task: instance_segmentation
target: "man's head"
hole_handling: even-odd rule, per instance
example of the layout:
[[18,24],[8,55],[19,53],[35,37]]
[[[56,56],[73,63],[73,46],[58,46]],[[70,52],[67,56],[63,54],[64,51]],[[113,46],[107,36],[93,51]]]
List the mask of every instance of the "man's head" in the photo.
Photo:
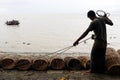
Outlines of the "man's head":
[[87,16],[89,18],[92,20],[97,17],[96,16],[96,15],[94,11],[93,10],[89,10],[91,11],[88,11]]

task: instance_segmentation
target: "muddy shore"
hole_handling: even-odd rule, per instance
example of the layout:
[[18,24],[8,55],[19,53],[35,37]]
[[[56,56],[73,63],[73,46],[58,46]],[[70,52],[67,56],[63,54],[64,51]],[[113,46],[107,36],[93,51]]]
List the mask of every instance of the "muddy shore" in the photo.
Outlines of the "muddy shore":
[[55,71],[51,70],[45,71],[34,71],[32,70],[26,71],[10,70],[6,70],[0,69],[0,80],[120,80],[120,76],[118,75],[102,74],[86,73],[86,71],[62,71],[64,70],[60,71]]

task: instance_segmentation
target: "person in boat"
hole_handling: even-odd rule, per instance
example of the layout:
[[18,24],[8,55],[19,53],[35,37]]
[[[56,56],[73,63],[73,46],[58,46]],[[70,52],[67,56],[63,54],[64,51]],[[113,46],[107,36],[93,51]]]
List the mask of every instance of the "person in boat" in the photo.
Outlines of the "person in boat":
[[90,31],[93,31],[95,36],[94,41],[94,42],[91,52],[91,56],[90,71],[88,72],[95,73],[104,73],[105,71],[105,56],[107,44],[107,39],[106,24],[107,24],[112,26],[113,24],[113,23],[107,16],[107,14],[103,15],[105,16],[97,17],[94,11],[92,10],[91,10],[87,13],[87,17],[92,21],[89,26],[86,30],[73,44],[73,46],[74,46],[78,45],[80,40],[84,38]]

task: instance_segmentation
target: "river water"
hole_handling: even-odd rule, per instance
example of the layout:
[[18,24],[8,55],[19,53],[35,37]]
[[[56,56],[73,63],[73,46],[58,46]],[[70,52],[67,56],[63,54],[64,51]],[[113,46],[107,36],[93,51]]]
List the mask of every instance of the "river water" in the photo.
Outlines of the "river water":
[[[0,15],[0,51],[5,52],[53,52],[66,47],[71,46],[76,39],[85,31],[91,21],[86,17],[86,14],[27,14],[23,15]],[[108,47],[112,47],[116,49],[120,49],[120,27],[119,29],[120,23],[120,14],[111,14],[109,18],[113,21],[114,25],[115,26],[107,26],[107,31]],[[69,53],[73,52],[78,53],[76,52],[90,53],[92,46],[93,42],[94,41],[90,39],[86,41],[79,44],[78,46],[74,47],[67,51],[65,51]],[[15,19],[19,20],[20,23],[19,26],[9,26],[4,23],[8,20],[12,20]],[[91,32],[82,40],[84,40],[90,37],[93,33]]]

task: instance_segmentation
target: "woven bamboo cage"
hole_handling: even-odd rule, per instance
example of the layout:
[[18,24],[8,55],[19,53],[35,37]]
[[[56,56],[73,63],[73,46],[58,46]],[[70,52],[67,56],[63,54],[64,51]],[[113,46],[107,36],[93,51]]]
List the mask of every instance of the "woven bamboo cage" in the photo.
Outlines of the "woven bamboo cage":
[[68,69],[73,70],[80,70],[82,66],[81,65],[80,61],[76,58],[72,57],[65,57],[64,60]]
[[18,60],[18,57],[20,56],[16,55],[10,54],[2,58],[2,60],[0,62],[2,68],[5,69],[14,69],[14,67],[15,67]]
[[1,53],[0,54],[0,68],[1,66],[1,61],[4,60],[2,59],[8,55],[9,54]]
[[53,69],[57,70],[61,70],[65,68],[65,63],[63,59],[63,58],[56,56],[58,57],[54,57],[50,59],[50,67]]
[[0,62],[4,57],[8,56],[8,54],[2,53],[0,53]]
[[20,56],[16,64],[16,68],[19,70],[26,70],[30,69],[32,64],[33,58],[31,55],[20,55]]
[[120,49],[118,49],[117,52],[120,56]]
[[49,65],[48,59],[40,56],[35,56],[35,59],[34,57],[32,67],[35,71],[36,70],[42,71],[47,69]]
[[[113,74],[120,74],[120,57],[117,53],[117,51],[116,51],[112,48],[110,48],[106,50],[106,55],[107,53],[106,58],[106,65],[108,73]],[[111,50],[110,51],[110,49],[111,49]]]
[[81,64],[81,66],[85,69],[90,69],[90,57],[88,56],[79,56],[78,59],[80,60]]
[[116,50],[114,48],[108,47],[106,50],[106,55],[109,55],[116,54]]
[[6,56],[9,54],[0,53],[0,60],[1,60]]

